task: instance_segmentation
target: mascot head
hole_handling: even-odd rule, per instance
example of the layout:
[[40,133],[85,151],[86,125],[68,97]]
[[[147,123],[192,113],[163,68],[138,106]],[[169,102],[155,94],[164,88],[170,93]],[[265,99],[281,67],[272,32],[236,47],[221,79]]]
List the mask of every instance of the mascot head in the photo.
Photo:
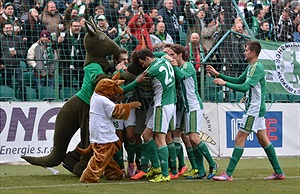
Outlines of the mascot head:
[[110,98],[115,95],[119,95],[123,94],[123,90],[120,86],[126,81],[124,80],[119,80],[120,74],[120,72],[116,73],[111,79],[105,78],[100,80],[97,84],[95,88],[95,92],[100,95],[104,96],[108,98]]
[[93,17],[89,17],[89,21],[85,21],[85,25],[87,32],[84,38],[84,45],[86,52],[86,57],[84,63],[85,66],[93,62],[99,63],[102,67],[102,68],[105,73],[110,66],[110,65],[106,58],[106,56],[114,55],[115,54],[120,52],[120,50],[119,46],[104,33],[100,31],[98,25],[95,24]]

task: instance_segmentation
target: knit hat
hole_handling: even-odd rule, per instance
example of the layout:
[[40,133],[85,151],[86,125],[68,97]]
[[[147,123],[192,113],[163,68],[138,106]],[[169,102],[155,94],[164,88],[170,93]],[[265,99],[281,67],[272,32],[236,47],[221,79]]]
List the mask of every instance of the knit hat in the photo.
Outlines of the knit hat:
[[50,32],[47,30],[43,30],[40,34],[41,39],[43,37],[48,37],[49,39],[50,35]]

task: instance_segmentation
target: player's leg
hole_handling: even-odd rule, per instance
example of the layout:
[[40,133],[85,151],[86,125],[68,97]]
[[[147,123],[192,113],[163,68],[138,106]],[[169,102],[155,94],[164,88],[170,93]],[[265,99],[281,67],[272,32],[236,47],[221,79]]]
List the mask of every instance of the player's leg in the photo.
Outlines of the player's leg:
[[226,170],[226,172],[223,172],[220,176],[216,176],[212,178],[215,180],[227,181],[226,180],[232,181],[233,179],[232,175],[243,153],[244,149],[244,145],[247,138],[252,130],[253,124],[254,120],[252,116],[244,115],[243,115],[239,131],[238,132],[235,139],[235,145],[230,161]]
[[114,119],[114,122],[113,120],[116,129],[116,133],[119,138],[121,142],[121,146],[122,145],[120,150],[114,154],[113,159],[114,157],[114,159],[120,167],[122,171],[123,175],[124,178],[126,174],[125,170],[123,154],[123,136],[124,120],[120,120]]
[[170,176],[168,170],[169,166],[168,161],[169,156],[169,152],[166,141],[166,135],[171,124],[171,129],[174,129],[175,127],[176,118],[175,117],[176,113],[176,109],[174,104],[170,104],[168,105],[160,106],[154,108],[153,119],[153,131],[155,134],[155,141],[158,148],[158,153],[160,164],[162,170],[161,175],[158,176],[153,179],[149,180],[151,182],[163,182],[170,181]]
[[178,111],[177,106],[176,109],[176,128],[174,132],[173,133],[173,138],[175,146],[177,159],[178,159],[178,173],[179,175],[183,175],[187,170],[187,167],[185,163],[184,152],[183,153],[182,141],[181,137],[183,133],[185,127],[184,126],[184,117],[181,111]]
[[126,143],[126,145],[124,141],[124,146],[125,146],[127,153],[127,162],[128,160],[127,172],[129,177],[135,175],[134,157],[136,148],[135,133],[135,119],[136,121],[135,109],[131,109],[129,118],[124,122],[125,124]]
[[[202,152],[195,155],[199,157],[198,161],[201,162],[201,155],[203,155],[207,161],[209,165],[209,173],[207,177],[208,179],[212,178],[216,174],[218,167],[216,163],[213,159],[204,141],[201,140],[199,135],[200,133],[200,129],[202,125],[203,115],[203,110],[196,110],[190,112],[186,114],[186,121],[190,124],[185,127],[190,129],[188,134],[194,151]],[[202,166],[198,166],[199,169]]]
[[281,168],[277,158],[276,152],[272,143],[268,139],[265,127],[265,119],[262,117],[258,117],[260,118],[257,118],[256,122],[258,122],[257,125],[259,125],[258,130],[256,133],[256,135],[258,139],[258,141],[263,148],[268,157],[268,159],[270,162],[273,168],[274,172],[271,176],[265,178],[265,180],[281,180],[285,179],[285,176]]

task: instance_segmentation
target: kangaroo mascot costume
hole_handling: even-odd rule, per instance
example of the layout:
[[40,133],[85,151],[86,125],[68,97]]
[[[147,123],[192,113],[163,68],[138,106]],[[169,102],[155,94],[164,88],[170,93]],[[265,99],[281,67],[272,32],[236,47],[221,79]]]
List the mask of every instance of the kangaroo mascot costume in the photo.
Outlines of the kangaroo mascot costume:
[[123,175],[119,166],[113,158],[114,154],[122,148],[122,144],[117,135],[115,127],[112,119],[128,119],[130,113],[130,109],[139,108],[142,104],[136,101],[128,103],[115,104],[112,100],[115,97],[123,94],[123,89],[120,87],[126,80],[119,80],[120,73],[119,72],[111,79],[107,79],[107,78],[100,80],[96,86],[95,91],[91,98],[90,105],[90,124],[89,128],[91,145],[86,149],[81,149],[77,147],[77,150],[83,155],[92,155],[87,167],[83,172],[80,179],[80,182],[91,183],[97,183],[103,174],[107,180],[117,179],[121,179]]
[[[69,144],[72,138],[80,127],[80,132],[81,142],[76,146],[85,149],[90,145],[89,134],[89,119],[90,99],[94,91],[94,88],[100,79],[113,77],[107,75],[110,65],[105,56],[113,55],[119,52],[120,47],[105,34],[99,30],[92,17],[90,17],[88,22],[87,20],[85,24],[87,32],[84,38],[84,44],[86,51],[86,55],[84,63],[84,77],[82,87],[80,91],[66,102],[60,110],[57,116],[55,125],[53,149],[49,155],[41,157],[21,156],[24,159],[31,164],[44,167],[52,167],[60,165],[63,161],[63,166],[75,175],[80,176],[86,167],[90,157],[80,154],[76,149],[70,152],[66,153]],[[122,79],[127,79],[121,75]]]

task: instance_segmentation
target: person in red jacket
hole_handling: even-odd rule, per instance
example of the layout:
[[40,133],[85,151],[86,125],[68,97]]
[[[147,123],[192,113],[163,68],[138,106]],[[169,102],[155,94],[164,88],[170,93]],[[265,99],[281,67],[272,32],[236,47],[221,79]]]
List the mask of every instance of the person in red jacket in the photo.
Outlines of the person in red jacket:
[[153,24],[153,20],[148,16],[150,15],[145,14],[142,9],[138,12],[138,13],[134,15],[130,21],[129,20],[128,27],[130,28],[131,32],[139,41],[139,43],[135,49],[136,50],[140,50],[146,48],[147,48],[153,51],[152,43],[151,42],[149,32]]

